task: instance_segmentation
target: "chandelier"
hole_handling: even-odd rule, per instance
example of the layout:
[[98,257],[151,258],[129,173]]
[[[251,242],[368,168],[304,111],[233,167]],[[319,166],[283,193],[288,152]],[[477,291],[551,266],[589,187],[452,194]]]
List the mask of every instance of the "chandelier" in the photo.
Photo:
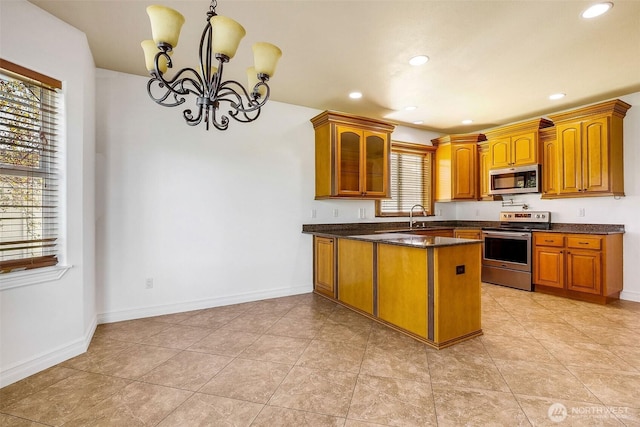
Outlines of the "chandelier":
[[239,82],[232,80],[223,81],[223,72],[224,64],[234,57],[239,44],[246,33],[245,29],[237,22],[227,17],[216,15],[217,0],[212,0],[207,14],[207,21],[201,37],[199,53],[199,70],[192,68],[184,68],[178,71],[173,78],[164,77],[168,68],[172,68],[171,56],[178,43],[179,34],[185,19],[179,12],[167,7],[155,5],[147,7],[152,29],[153,40],[146,40],[141,43],[145,56],[146,67],[151,76],[146,88],[149,95],[159,106],[174,107],[183,104],[188,96],[195,96],[196,114],[189,108],[182,112],[187,125],[195,126],[204,121],[207,131],[210,123],[219,130],[227,130],[229,123],[229,116],[237,121],[246,123],[251,122],[258,118],[261,108],[269,98],[270,90],[267,81],[273,76],[277,62],[283,52],[277,47],[269,43],[261,42],[253,44],[254,66],[248,68],[247,73],[249,93]]

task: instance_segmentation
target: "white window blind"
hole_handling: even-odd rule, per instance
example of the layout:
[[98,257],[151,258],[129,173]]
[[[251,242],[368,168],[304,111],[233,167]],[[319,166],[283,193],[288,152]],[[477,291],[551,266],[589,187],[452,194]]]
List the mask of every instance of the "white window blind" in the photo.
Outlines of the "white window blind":
[[0,59],[0,273],[49,266],[57,264],[58,212],[58,141],[59,97],[56,90],[62,87],[60,82]]
[[429,215],[433,214],[433,155],[435,147],[414,144],[394,142],[392,144],[390,164],[391,182],[391,199],[387,199],[377,202],[377,216],[408,216],[412,206],[419,204],[423,206]]

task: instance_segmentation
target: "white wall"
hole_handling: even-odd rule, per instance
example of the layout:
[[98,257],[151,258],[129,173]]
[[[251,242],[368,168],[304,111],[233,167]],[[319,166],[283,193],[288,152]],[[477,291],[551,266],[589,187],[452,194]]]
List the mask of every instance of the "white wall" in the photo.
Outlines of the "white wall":
[[[94,159],[95,155],[94,102],[95,66],[84,34],[24,0],[1,0],[0,5],[0,50],[2,58],[62,81],[64,94],[66,124],[62,130],[66,135],[66,145],[63,149],[63,160],[68,170],[61,200],[67,200],[61,208],[61,237],[65,250],[61,258],[62,263],[74,266],[60,280],[7,289],[0,291],[0,386],[6,385],[85,351],[96,324],[94,248],[95,244],[94,203]],[[11,280],[11,273],[0,278],[7,283]]]
[[[619,98],[632,105],[624,120],[624,157],[625,197],[620,198],[606,197],[542,200],[539,195],[519,195],[513,197],[514,201],[524,202],[528,204],[531,210],[539,210],[550,211],[553,222],[571,223],[622,224],[626,227],[623,241],[624,289],[621,295],[621,299],[640,301],[640,234],[640,222],[638,218],[640,210],[640,152],[640,92]],[[503,208],[500,201],[484,201],[478,202],[455,203],[457,220],[497,220],[500,210],[517,210],[521,208]],[[580,209],[584,209],[585,213],[584,217],[577,216]]]
[[[98,176],[97,247],[99,263],[97,271],[101,321],[112,321],[161,313],[306,292],[312,289],[312,255],[311,236],[300,233],[304,222],[350,222],[358,220],[358,209],[365,206],[368,220],[373,220],[373,201],[314,201],[314,133],[310,119],[321,111],[269,101],[259,119],[251,124],[231,123],[227,131],[205,130],[204,126],[192,127],[185,125],[180,108],[166,108],[155,104],[146,93],[146,78],[103,70],[97,70],[97,136]],[[435,134],[402,127],[398,138],[408,141],[427,143]],[[154,279],[153,289],[145,289],[146,278]],[[333,208],[339,209],[339,217],[333,218]],[[316,218],[311,218],[311,210],[316,209]]]

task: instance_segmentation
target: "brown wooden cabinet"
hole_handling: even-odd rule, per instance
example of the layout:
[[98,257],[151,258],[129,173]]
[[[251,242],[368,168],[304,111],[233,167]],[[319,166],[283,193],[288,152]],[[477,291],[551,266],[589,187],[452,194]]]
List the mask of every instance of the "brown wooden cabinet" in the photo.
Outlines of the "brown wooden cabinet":
[[431,140],[436,147],[435,178],[435,201],[478,200],[478,153],[477,142],[486,140],[483,134],[467,134],[463,135],[450,135]]
[[533,165],[539,163],[540,159],[539,152],[539,139],[538,134],[539,130],[553,125],[553,123],[545,119],[537,119],[519,123],[489,130],[485,133],[489,142],[489,165],[490,169],[494,169],[507,168],[515,166]]
[[314,236],[314,263],[313,267],[314,281],[314,289],[318,292],[331,297],[335,297],[335,238],[327,237]]
[[484,200],[491,200],[495,199],[489,194],[490,189],[489,180],[489,172],[491,165],[490,161],[489,142],[484,142],[479,144],[478,145],[478,151],[479,159],[478,163],[479,177],[478,179],[479,183],[479,199]]
[[389,179],[390,135],[395,125],[380,121],[331,111],[326,111],[311,119],[315,130],[316,199],[333,198],[366,198],[377,199],[389,197]]
[[429,236],[444,237],[454,237],[454,233],[453,229],[448,229],[426,230],[422,230],[418,228],[414,228],[411,232],[413,234]]
[[338,285],[337,299],[341,302],[368,314],[373,314],[374,288],[374,243],[347,239],[338,239],[337,274],[339,287]]
[[618,196],[624,196],[623,125],[623,120],[630,105],[620,100],[614,100],[566,112],[555,114],[548,116],[556,123],[557,155],[557,175],[558,179],[557,192],[546,196],[559,197]]
[[595,235],[536,232],[534,236],[533,279],[536,291],[555,294],[593,302],[604,303],[614,299],[618,299],[622,288],[622,234]]
[[540,131],[539,136],[540,142],[542,149],[542,178],[541,197],[543,198],[554,197],[558,192],[558,155],[556,133],[555,127],[550,127]]
[[482,233],[481,229],[455,229],[454,232],[454,236],[452,237],[459,238],[481,240],[482,240]]

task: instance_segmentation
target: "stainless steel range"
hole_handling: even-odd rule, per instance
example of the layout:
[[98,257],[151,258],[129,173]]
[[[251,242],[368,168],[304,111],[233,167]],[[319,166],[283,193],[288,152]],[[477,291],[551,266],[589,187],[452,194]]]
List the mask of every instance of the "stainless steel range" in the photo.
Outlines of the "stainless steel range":
[[532,230],[548,230],[550,226],[550,212],[544,211],[529,211],[527,212],[500,212],[500,226],[496,228],[483,228],[483,238],[484,244],[482,264],[482,281],[530,291],[533,291],[532,278]]

